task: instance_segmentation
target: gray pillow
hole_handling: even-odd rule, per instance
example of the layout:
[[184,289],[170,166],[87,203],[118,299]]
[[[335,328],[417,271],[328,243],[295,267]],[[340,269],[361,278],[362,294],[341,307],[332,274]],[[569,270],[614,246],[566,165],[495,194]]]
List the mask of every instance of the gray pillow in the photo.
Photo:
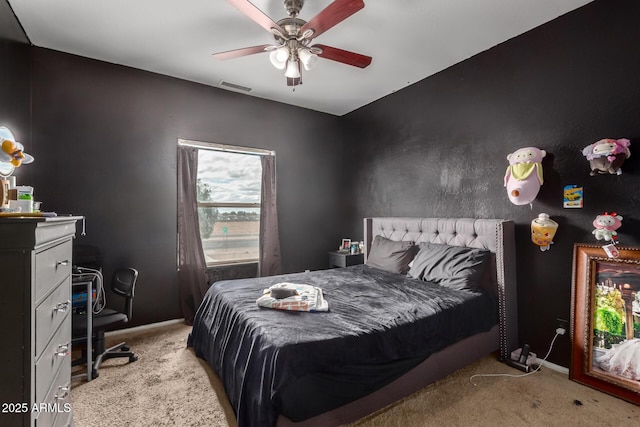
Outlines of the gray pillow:
[[460,290],[465,289],[476,291],[479,287],[490,252],[487,250],[430,243],[420,243],[418,252],[411,265],[408,276],[439,284],[439,285]]
[[408,272],[409,268],[408,264],[413,259],[415,252],[415,244],[411,241],[394,241],[381,236],[375,236],[368,254],[366,264],[370,266],[394,273],[399,273],[404,274]]

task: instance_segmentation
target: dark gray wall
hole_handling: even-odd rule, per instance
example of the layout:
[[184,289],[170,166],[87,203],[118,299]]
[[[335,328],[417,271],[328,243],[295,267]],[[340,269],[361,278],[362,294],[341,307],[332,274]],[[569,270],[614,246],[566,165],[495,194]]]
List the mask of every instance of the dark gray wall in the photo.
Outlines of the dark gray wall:
[[[365,216],[464,216],[510,218],[517,223],[517,270],[519,301],[519,328],[521,343],[530,343],[532,351],[544,356],[555,332],[557,318],[569,319],[572,282],[572,252],[574,242],[594,243],[592,221],[598,213],[616,211],[624,217],[619,240],[626,245],[638,245],[640,241],[639,195],[634,189],[639,180],[640,126],[640,57],[637,52],[640,41],[640,3],[632,0],[600,0],[498,46],[346,116],[352,127],[352,142],[346,146],[345,158],[354,173],[352,188],[344,203],[351,203],[351,235],[361,235],[361,218]],[[508,153],[525,146],[537,146],[549,152],[543,162],[545,182],[533,207],[511,205],[502,184]],[[622,176],[589,176],[589,165],[581,153],[583,147],[605,137],[632,139],[632,157],[624,164]],[[541,212],[549,213],[560,225],[554,244],[549,252],[542,252],[530,242],[530,221]],[[578,184],[585,188],[585,207],[581,209],[562,209],[563,185]],[[568,367],[570,359],[569,335],[558,340],[549,360]]]
[[[285,271],[325,268],[327,250],[332,250],[341,237],[362,238],[361,217],[379,215],[504,217],[516,220],[521,341],[542,355],[554,334],[556,317],[568,318],[571,292],[571,257],[573,242],[593,242],[591,221],[599,212],[615,210],[625,217],[619,238],[624,245],[639,245],[640,227],[637,216],[640,195],[633,191],[640,170],[634,149],[640,130],[640,59],[638,55],[640,5],[632,0],[600,0],[341,118],[321,114],[132,69],[38,48],[27,50],[26,39],[5,0],[0,0],[0,53],[4,64],[0,71],[0,93],[12,103],[0,103],[0,114],[35,157],[37,162],[18,171],[20,182],[33,184],[46,210],[87,215],[87,236],[78,238],[79,242],[99,245],[105,253],[107,273],[121,263],[136,265],[142,272],[135,308],[135,324],[179,317],[175,268],[176,190],[175,144],[177,137],[275,149],[278,153],[279,204]],[[532,144],[549,152],[544,164],[546,182],[532,208],[517,207],[509,203],[502,185],[507,153]],[[603,137],[629,137],[634,143],[622,176],[588,177],[588,165],[579,150]],[[553,248],[545,254],[529,242],[529,222],[543,210],[561,224]],[[562,185],[581,184],[587,193],[584,210],[565,210],[561,208]],[[550,360],[566,367],[569,363],[569,339],[559,339]],[[33,123],[31,128],[29,68],[33,62]]]
[[87,237],[78,236],[78,243],[97,245],[104,254],[106,277],[118,265],[132,265],[140,271],[134,307],[134,325],[180,317],[176,265],[176,146],[178,138],[271,149],[277,152],[278,202],[284,272],[326,268],[327,252],[337,245],[341,236],[332,225],[339,221],[338,193],[341,187],[341,134],[337,117],[281,104],[134,69],[35,47],[33,51],[33,149],[37,162],[33,169],[36,198],[42,201],[45,210],[86,216]]
[[[30,72],[30,46],[29,41],[8,4],[3,0],[0,3],[0,65],[0,110],[0,126],[5,126],[10,129],[18,141],[24,145],[27,153],[31,151],[31,140],[30,91],[31,87]],[[30,181],[29,167],[25,166],[17,169],[14,174],[19,180],[26,184]]]

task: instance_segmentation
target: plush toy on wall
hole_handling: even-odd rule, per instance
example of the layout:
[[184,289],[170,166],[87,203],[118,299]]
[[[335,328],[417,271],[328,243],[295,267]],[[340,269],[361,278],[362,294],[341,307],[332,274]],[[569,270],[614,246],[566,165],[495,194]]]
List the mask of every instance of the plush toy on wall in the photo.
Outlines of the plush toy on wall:
[[27,164],[33,162],[33,157],[25,153],[24,152],[24,148],[22,144],[16,141],[11,131],[3,125],[0,129],[0,162],[10,163],[15,167],[19,167],[22,163]]
[[606,212],[603,214],[597,216],[593,222],[595,228],[592,232],[597,240],[613,241],[615,243],[617,240],[617,231],[615,231],[621,227],[623,217],[614,212],[610,213]]
[[526,147],[517,150],[507,156],[509,163],[504,179],[504,186],[506,187],[509,200],[516,205],[523,205],[531,203],[536,197],[540,188],[543,183],[543,171],[541,162],[546,155],[546,151],[533,147]]
[[589,160],[591,169],[590,175],[594,176],[598,174],[613,174],[620,175],[622,172],[621,167],[625,160],[630,157],[630,140],[626,139],[602,139],[586,147],[582,150],[582,154]]

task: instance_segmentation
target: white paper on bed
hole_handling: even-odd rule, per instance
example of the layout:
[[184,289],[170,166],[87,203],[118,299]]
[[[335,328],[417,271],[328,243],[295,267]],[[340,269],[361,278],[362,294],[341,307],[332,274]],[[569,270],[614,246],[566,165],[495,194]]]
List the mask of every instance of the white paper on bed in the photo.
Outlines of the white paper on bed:
[[[314,312],[328,312],[328,302],[324,300],[321,288],[309,285],[283,282],[275,284],[264,290],[263,295],[255,301],[260,307],[284,310]],[[271,296],[271,290],[275,288],[296,291],[296,294],[285,298],[277,299]]]

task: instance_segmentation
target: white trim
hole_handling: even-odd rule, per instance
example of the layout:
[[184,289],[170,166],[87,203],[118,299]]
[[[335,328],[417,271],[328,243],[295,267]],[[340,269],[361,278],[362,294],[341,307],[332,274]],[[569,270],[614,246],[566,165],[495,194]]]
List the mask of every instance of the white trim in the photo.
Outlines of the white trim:
[[275,155],[275,151],[250,147],[246,147],[223,144],[218,143],[195,141],[192,140],[178,139],[178,145],[183,146],[187,146],[199,148],[244,154],[263,155]]
[[152,329],[163,327],[174,324],[180,323],[184,323],[184,318],[179,319],[175,319],[144,325],[123,329],[107,332],[106,331],[105,336],[115,336],[123,334],[137,332]]
[[541,364],[546,367],[557,372],[568,375],[569,373],[569,369],[551,362],[546,361],[542,361]]

